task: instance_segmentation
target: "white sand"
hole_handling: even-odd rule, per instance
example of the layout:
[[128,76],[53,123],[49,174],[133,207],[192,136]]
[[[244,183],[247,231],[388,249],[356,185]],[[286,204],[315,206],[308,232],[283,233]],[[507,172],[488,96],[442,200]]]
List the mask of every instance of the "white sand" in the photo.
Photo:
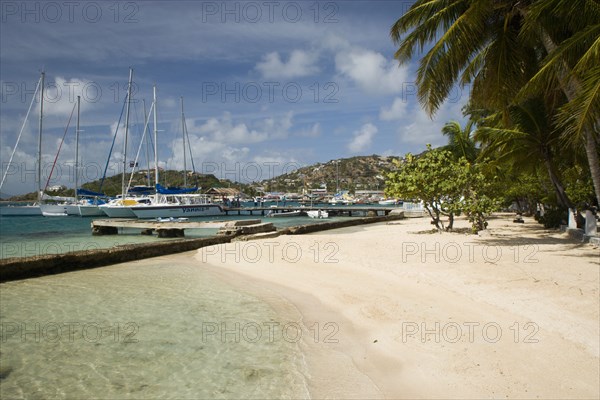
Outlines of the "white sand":
[[[599,315],[600,249],[571,241],[565,234],[543,230],[534,220],[526,219],[526,224],[514,224],[510,215],[500,215],[490,221],[489,237],[452,233],[421,233],[431,229],[428,218],[402,220],[391,225],[381,224],[334,230],[310,235],[281,237],[251,242],[238,242],[199,250],[196,256],[199,266],[209,268],[228,282],[272,301],[274,296],[283,298],[300,312],[305,331],[301,342],[308,367],[309,390],[314,398],[600,398],[600,320]],[[459,220],[456,227],[467,227],[466,221]]]

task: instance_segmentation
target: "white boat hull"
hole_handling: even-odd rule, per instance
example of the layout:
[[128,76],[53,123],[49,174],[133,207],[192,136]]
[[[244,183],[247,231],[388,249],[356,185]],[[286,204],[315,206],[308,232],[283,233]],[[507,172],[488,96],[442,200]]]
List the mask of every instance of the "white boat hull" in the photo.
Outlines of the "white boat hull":
[[79,215],[83,217],[90,216],[101,216],[105,215],[105,214],[102,209],[100,209],[98,205],[79,205]]
[[310,210],[312,211],[307,211],[307,215],[311,218],[322,219],[328,218],[329,216],[327,211],[319,210]]
[[79,215],[79,210],[77,204],[43,204],[40,206],[42,214],[60,214],[75,215]]
[[45,217],[66,217],[69,215],[65,212],[52,212],[42,211],[42,215]]
[[132,211],[130,206],[110,206],[102,205],[98,208],[110,218],[136,218],[136,216]]
[[275,212],[270,212],[268,215],[267,213],[267,217],[271,217],[275,218],[280,217],[280,218],[289,217],[293,217],[300,216],[302,215],[302,211],[292,211],[290,212],[283,212],[279,213]]
[[397,201],[395,200],[382,200],[377,203],[380,205],[396,205]]
[[130,207],[135,216],[141,219],[167,218],[192,217],[199,217],[219,215],[223,215],[225,213],[219,204],[182,205],[165,205],[153,205]]

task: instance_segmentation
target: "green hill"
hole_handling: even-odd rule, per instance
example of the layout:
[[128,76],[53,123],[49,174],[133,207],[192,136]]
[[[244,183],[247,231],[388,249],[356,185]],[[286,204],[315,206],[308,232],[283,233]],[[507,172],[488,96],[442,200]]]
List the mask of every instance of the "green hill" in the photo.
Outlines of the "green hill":
[[319,163],[300,168],[292,172],[275,177],[271,179],[262,181],[261,184],[266,191],[296,192],[301,193],[303,188],[321,188],[326,187],[329,192],[334,192],[337,188],[354,192],[358,190],[384,190],[385,173],[394,169],[393,159],[399,159],[399,157],[372,155],[368,156],[359,156],[329,161],[325,163]]

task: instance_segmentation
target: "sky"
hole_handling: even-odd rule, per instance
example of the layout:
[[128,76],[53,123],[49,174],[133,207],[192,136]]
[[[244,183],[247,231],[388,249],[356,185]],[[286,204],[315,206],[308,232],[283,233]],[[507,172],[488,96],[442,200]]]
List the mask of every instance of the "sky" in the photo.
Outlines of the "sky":
[[[80,129],[80,180],[85,181],[101,178],[108,159],[108,175],[122,172],[125,116],[119,121],[127,90],[129,68],[134,69],[126,156],[127,164],[137,158],[140,166],[148,166],[144,136],[144,104],[149,114],[153,106],[153,85],[157,90],[158,160],[160,168],[184,169],[183,124],[187,129],[195,171],[242,182],[259,181],[310,164],[359,155],[401,155],[423,151],[427,142],[435,146],[446,144],[440,128],[451,119],[462,121],[461,109],[468,99],[467,89],[456,89],[432,119],[419,106],[415,84],[417,59],[400,67],[393,57],[395,47],[389,36],[390,26],[411,6],[411,1],[227,1],[95,1],[45,2],[2,1],[0,29],[0,160],[5,181],[1,195],[27,193],[36,189],[39,104],[34,102],[10,166],[9,162],[42,70],[46,72],[42,142],[42,188],[46,183],[62,138],[66,134],[50,183],[74,186],[75,116],[66,128],[77,96],[81,96]],[[190,154],[186,152],[186,168],[192,169]],[[116,139],[110,159],[109,152],[116,132]],[[152,123],[146,136],[152,136]]]

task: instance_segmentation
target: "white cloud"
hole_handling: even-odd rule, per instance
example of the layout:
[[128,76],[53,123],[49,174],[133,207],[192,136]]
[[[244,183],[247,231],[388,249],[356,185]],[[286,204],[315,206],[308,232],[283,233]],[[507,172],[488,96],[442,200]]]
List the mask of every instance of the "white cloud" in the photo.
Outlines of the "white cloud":
[[[270,117],[252,122],[238,122],[233,120],[231,113],[225,111],[220,118],[210,118],[201,125],[195,125],[194,120],[190,119],[186,121],[190,144],[194,160],[200,160],[212,163],[237,163],[247,161],[250,151],[249,145],[255,145],[266,141],[286,139],[293,124],[293,113],[291,111],[277,117]],[[173,154],[169,159],[167,163],[170,168],[183,169],[183,147],[182,138],[178,137],[168,145]],[[188,154],[186,159],[188,170],[191,166]]]
[[255,67],[262,75],[266,79],[279,79],[283,78],[287,79],[308,76],[318,72],[318,68],[315,64],[318,58],[315,53],[311,53],[301,50],[293,50],[287,62],[283,61],[278,52],[272,52],[264,55],[261,61]]
[[[45,85],[44,100],[44,112],[45,116],[63,116],[68,117],[74,109],[77,100],[77,96],[81,96],[81,111],[83,112],[88,102],[96,102],[101,94],[101,90],[97,84],[89,81],[75,78],[71,79],[67,79],[57,76],[53,82],[46,81]],[[73,116],[72,124],[75,124],[76,110]]]
[[408,71],[407,67],[398,67],[397,61],[388,60],[380,53],[369,50],[356,48],[348,51],[343,50],[336,55],[335,62],[337,71],[357,84],[366,92],[374,94],[382,94],[397,93],[401,92],[408,79]]
[[354,132],[354,137],[350,143],[348,144],[348,148],[351,152],[356,153],[363,151],[370,146],[373,139],[378,130],[376,126],[370,123],[366,123],[358,130]]
[[402,98],[396,97],[390,107],[382,107],[380,110],[379,118],[385,121],[398,120],[406,117],[405,112],[406,114],[407,101],[403,100]]
[[298,136],[304,137],[315,138],[320,136],[321,134],[321,126],[319,122],[317,122],[312,125],[309,130],[305,130],[298,132]]
[[441,130],[445,123],[451,120],[463,120],[461,110],[464,104],[463,102],[452,102],[446,101],[440,108],[433,119],[429,117],[425,111],[417,105],[415,105],[416,110],[410,113],[411,119],[405,124],[398,128],[398,133],[402,142],[410,144],[422,145],[424,150],[426,143],[432,144],[433,147],[447,144],[447,138],[442,135]]
[[257,128],[262,130],[267,133],[270,139],[283,139],[287,138],[289,130],[293,124],[293,111],[289,111],[279,119],[271,117],[262,120],[257,122]]
[[246,123],[234,123],[229,112],[224,112],[221,118],[211,118],[198,129],[199,133],[207,135],[217,142],[234,144],[255,143],[263,142],[268,139],[268,134],[265,132],[261,132],[251,129],[249,129]]
[[164,108],[172,109],[177,107],[179,103],[177,102],[179,101],[172,97],[167,97],[165,98],[160,100],[160,102],[157,102],[159,107]]

